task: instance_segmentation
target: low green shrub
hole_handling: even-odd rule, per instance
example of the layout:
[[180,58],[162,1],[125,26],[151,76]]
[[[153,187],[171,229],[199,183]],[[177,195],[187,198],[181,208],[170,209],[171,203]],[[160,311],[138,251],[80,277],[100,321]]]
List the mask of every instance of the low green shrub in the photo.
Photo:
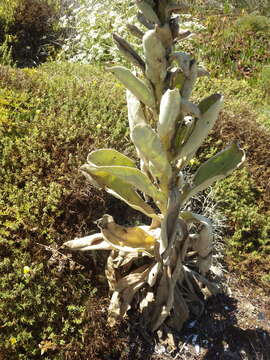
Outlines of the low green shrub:
[[[88,274],[77,270],[71,270],[69,260],[59,256],[62,267],[60,271],[50,268],[43,262],[34,262],[30,254],[23,250],[27,242],[22,240],[15,243],[10,241],[1,241],[0,284],[1,290],[0,299],[1,325],[0,340],[1,344],[0,351],[4,353],[5,359],[18,360],[40,359],[43,353],[46,359],[62,359],[71,342],[82,344],[87,326],[87,321],[85,314],[87,307],[87,301],[94,295],[95,291],[90,282]],[[42,251],[44,257],[49,257]]]
[[256,11],[256,13],[267,15],[269,15],[270,5],[269,0],[228,0],[235,8],[236,9],[244,9],[249,12],[253,12]]
[[[101,72],[89,66],[82,67],[66,64],[52,64],[44,66],[38,70],[13,70],[6,68],[0,68],[1,77],[0,84],[2,88],[0,106],[1,120],[0,124],[1,144],[1,165],[0,174],[4,185],[1,189],[0,194],[1,209],[6,221],[16,224],[17,228],[21,223],[25,232],[38,227],[38,233],[46,237],[47,241],[55,236],[55,231],[51,225],[60,214],[59,204],[64,196],[68,196],[71,190],[72,178],[90,148],[109,146],[124,147],[126,132],[126,111],[121,105],[124,101],[122,89],[114,86],[113,79],[105,82],[100,81]],[[99,99],[99,93],[108,94],[108,99]],[[108,112],[109,105],[112,110]]]
[[223,214],[227,217],[231,231],[228,240],[229,247],[227,249],[228,253],[233,256],[238,260],[242,259],[248,254],[259,255],[263,256],[270,253],[270,226],[269,221],[270,211],[264,209],[264,205],[261,201],[261,191],[252,179],[246,168],[243,168],[242,170],[232,175],[215,186],[215,200],[219,203],[219,207]]
[[201,20],[205,26],[193,40],[193,48],[200,47],[203,55],[201,59],[206,65],[214,76],[218,76],[221,74],[226,77],[235,77],[239,79],[243,78],[255,80],[262,67],[269,64],[270,30],[268,17],[258,15],[242,13],[239,15],[224,15],[220,14],[210,15]]
[[268,101],[269,99],[270,101],[270,65],[268,65],[263,67],[259,76],[258,80],[264,92],[264,94]]
[[235,27],[240,31],[258,33],[268,33],[270,29],[270,19],[267,17],[262,15],[258,15],[254,13],[250,14],[248,14],[244,16],[239,17],[239,19],[237,19],[235,23]]
[[[74,349],[81,353],[84,339],[83,331],[94,334],[96,325],[90,323],[85,313],[89,297],[96,285],[89,276],[89,267],[85,272],[70,262],[69,258],[56,252],[56,263],[48,267],[49,258],[54,254],[52,250],[44,251],[44,247],[57,248],[65,241],[92,231],[95,225],[93,223],[107,207],[123,213],[123,206],[103,195],[90,190],[81,179],[78,170],[89,150],[98,147],[111,146],[124,149],[126,133],[126,110],[122,105],[125,101],[122,88],[115,86],[115,81],[110,75],[106,75],[106,81],[102,70],[89,66],[49,63],[37,69],[18,69],[0,66],[0,249],[0,321],[1,325],[0,338],[0,352],[7,354],[7,359],[40,359],[43,347],[45,358],[62,360],[67,352],[71,351],[70,358],[75,359]],[[84,264],[93,264],[89,258],[84,260]],[[134,150],[126,148],[127,154]]]

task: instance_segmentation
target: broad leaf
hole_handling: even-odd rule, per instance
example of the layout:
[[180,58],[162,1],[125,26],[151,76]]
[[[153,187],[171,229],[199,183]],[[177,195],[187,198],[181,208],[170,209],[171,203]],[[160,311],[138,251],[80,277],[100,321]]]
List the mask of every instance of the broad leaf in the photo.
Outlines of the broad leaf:
[[153,175],[154,176],[160,179],[167,179],[167,182],[171,175],[171,167],[167,159],[167,156],[159,139],[155,131],[148,125],[138,124],[133,130],[132,134],[134,143],[137,148],[149,164],[149,168]]
[[136,0],[136,4],[143,14],[147,20],[151,23],[156,24],[160,24],[160,21],[152,6],[150,5],[149,1],[141,0]]
[[188,189],[184,195],[185,201],[189,198],[193,196],[200,191],[202,191],[213,184],[215,182],[224,178],[229,175],[232,171],[240,166],[244,162],[245,158],[245,154],[243,150],[238,147],[237,143],[233,143],[228,147],[224,150],[218,153],[199,167],[192,180],[192,186]]
[[151,108],[155,108],[156,106],[155,99],[152,93],[142,80],[141,80],[134,75],[133,74],[130,70],[124,67],[120,66],[115,66],[107,69],[113,73],[122,84],[135,95],[138,99]]
[[161,98],[160,108],[159,121],[158,119],[157,132],[159,137],[164,147],[168,151],[171,146],[171,141],[175,133],[176,125],[177,120],[179,116],[181,103],[181,97],[178,89],[171,90],[169,88]]
[[102,149],[93,152],[89,154],[88,159],[90,167],[93,166],[95,171],[91,172],[90,169],[87,170],[84,168],[89,166],[87,164],[81,167],[82,171],[86,177],[94,186],[98,186],[106,189],[106,191],[125,202],[130,206],[137,210],[142,212],[148,216],[152,218],[156,218],[157,216],[154,211],[138,194],[132,185],[126,182],[121,178],[104,171],[98,174],[97,171],[102,164],[106,166],[111,164],[111,167],[120,165],[120,166],[124,165],[135,169],[135,165],[133,161],[124,155],[120,153],[115,150],[109,149]]
[[166,50],[158,34],[156,29],[148,30],[145,34],[143,38],[143,48],[145,57],[146,69],[146,76],[155,86],[155,94],[161,98],[162,94],[163,87],[161,85],[165,78],[167,74],[167,68],[168,66],[166,58]]
[[97,166],[113,166],[118,165],[132,167],[136,167],[136,166],[135,162],[128,157],[114,149],[100,149],[90,153],[87,158],[87,162],[90,163],[94,164]]
[[115,248],[121,251],[128,252],[143,252],[153,257],[154,246],[156,241],[155,237],[158,232],[150,230],[150,226],[141,226],[127,227],[116,224],[111,216],[105,214],[98,224],[103,236],[106,240],[109,243]]
[[212,129],[218,116],[220,110],[223,104],[223,98],[220,94],[215,94],[205,99],[199,104],[199,108],[201,115],[196,121],[194,128],[192,132],[187,140],[179,150],[177,158],[185,160],[193,157],[196,152],[201,145]]
[[239,147],[237,143],[232,143],[231,145],[222,151],[221,151],[200,166],[194,176],[193,181],[194,186],[206,188],[215,181],[223,178],[230,174],[233,170],[241,165],[245,159],[245,154],[243,150]]
[[130,135],[132,140],[133,140],[132,133],[135,126],[139,124],[147,124],[143,110],[140,101],[135,97],[131,91],[127,90],[126,94],[128,110],[128,116],[130,131]]
[[98,166],[90,165],[86,164],[81,167],[82,170],[88,173],[99,183],[103,184],[104,187],[106,187],[113,183],[115,185],[118,180],[122,180],[124,185],[126,183],[130,185],[151,197],[157,202],[164,202],[165,198],[163,194],[155,188],[155,187],[147,177],[139,170],[135,168],[123,166]]

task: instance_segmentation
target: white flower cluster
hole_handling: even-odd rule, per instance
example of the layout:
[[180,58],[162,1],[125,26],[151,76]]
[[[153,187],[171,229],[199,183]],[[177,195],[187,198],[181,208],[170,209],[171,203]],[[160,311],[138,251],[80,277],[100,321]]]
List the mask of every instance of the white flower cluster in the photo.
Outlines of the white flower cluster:
[[[61,20],[62,26],[70,29],[70,35],[63,47],[62,57],[72,62],[90,63],[97,62],[123,62],[118,50],[112,39],[111,32],[115,32],[131,42],[137,52],[141,54],[141,50],[137,41],[134,37],[131,38],[126,30],[126,23],[136,24],[140,28],[136,18],[137,8],[133,2],[129,0],[116,1],[104,0],[100,1],[94,0],[78,0],[72,1],[66,0],[68,3],[68,9],[69,15],[62,16]],[[181,15],[180,25],[183,30],[188,29],[194,31],[200,31],[203,27],[198,20],[190,15]]]
[[186,15],[182,16],[181,29],[186,30],[184,29],[190,30],[196,32],[201,30],[206,29],[206,27],[200,23],[199,19],[189,14],[184,14]]
[[118,1],[114,1],[104,0],[100,1],[92,0],[79,0],[74,5],[74,2],[69,6],[70,16],[63,16],[61,19],[62,25],[71,27],[70,35],[63,47],[63,51],[62,55],[70,61],[75,62],[87,63],[113,61],[121,61],[115,44],[113,43],[111,33],[115,32],[120,35],[126,35],[125,26],[127,22],[134,23],[135,19],[136,9],[130,0]]

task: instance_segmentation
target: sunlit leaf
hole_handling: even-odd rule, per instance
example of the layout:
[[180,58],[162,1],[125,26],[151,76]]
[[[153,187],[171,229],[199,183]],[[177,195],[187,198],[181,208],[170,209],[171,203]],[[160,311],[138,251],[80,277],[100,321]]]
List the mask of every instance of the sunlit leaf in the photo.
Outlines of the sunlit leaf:
[[82,238],[76,238],[73,240],[68,241],[64,243],[64,245],[72,250],[84,251],[95,250],[112,250],[114,246],[111,246],[111,244],[104,240],[104,239],[101,233],[97,233],[97,234],[90,235]]
[[215,94],[205,99],[198,105],[201,114],[199,118],[196,120],[195,125],[190,135],[184,144],[180,148],[178,153],[177,158],[181,159],[185,159],[192,158],[207,136],[213,127],[218,117],[219,112],[222,107],[223,103],[223,98],[220,94]]
[[135,145],[143,156],[148,162],[151,166],[150,170],[155,177],[161,178],[165,178],[169,179],[171,175],[171,168],[167,158],[167,156],[161,143],[155,131],[148,125],[138,124],[133,130],[133,140]]
[[156,240],[155,236],[159,235],[156,230],[151,230],[149,226],[139,226],[127,227],[116,224],[111,216],[107,215],[104,215],[98,226],[100,227],[102,234],[107,241],[115,248],[122,251],[127,252],[145,252],[146,254],[153,255],[154,247]]
[[[103,165],[111,168],[115,166],[119,166],[121,167],[126,166],[130,169],[134,169],[137,175],[138,171],[135,167],[135,163],[130,159],[124,155],[112,149],[100,149],[89,154],[88,159],[89,164],[84,165],[80,168],[88,180],[94,185],[106,189],[106,191],[125,202],[135,209],[142,212],[150,217],[154,218],[157,216],[154,211],[139,195],[136,191],[136,187],[124,180],[123,177],[115,175],[108,171],[100,171],[100,169]],[[155,188],[151,190],[155,191]]]
[[128,69],[124,67],[120,66],[115,66],[108,69],[108,70],[113,73],[120,82],[138,98],[138,99],[151,108],[155,108],[156,104],[155,103],[155,99],[152,93],[143,81],[138,78]]
[[192,186],[187,188],[185,191],[184,196],[185,201],[193,196],[200,191],[202,191],[213,184],[215,182],[224,178],[229,175],[232,171],[242,165],[245,159],[245,154],[243,150],[236,144],[238,143],[233,143],[228,147],[211,158],[199,167],[192,180]]
[[175,133],[176,127],[176,123],[180,113],[181,97],[178,89],[174,89],[172,90],[168,89],[162,97],[161,99],[160,108],[159,121],[158,119],[157,132],[159,137],[164,147],[168,151],[171,146],[171,141]]
[[[140,170],[132,167],[122,166],[96,166],[92,164],[86,164],[81,167],[81,170],[89,174],[96,181],[105,188],[110,188],[116,192],[120,190],[118,185],[126,186],[126,184],[130,185],[134,188],[137,189],[151,197],[157,202],[164,201],[164,195],[156,189],[147,176],[143,174]],[[123,182],[119,185],[119,181],[119,180]],[[122,195],[124,199],[123,191]]]

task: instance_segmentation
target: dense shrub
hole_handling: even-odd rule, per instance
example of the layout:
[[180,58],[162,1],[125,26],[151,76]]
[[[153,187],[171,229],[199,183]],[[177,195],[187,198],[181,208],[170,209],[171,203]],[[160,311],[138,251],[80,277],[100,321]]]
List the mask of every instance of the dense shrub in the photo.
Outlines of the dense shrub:
[[249,12],[253,12],[255,11],[260,14],[269,15],[270,5],[269,0],[229,0],[230,3],[237,9],[245,9]]
[[[63,354],[71,342],[80,344],[86,334],[87,324],[85,313],[87,302],[94,292],[87,273],[83,273],[82,269],[77,266],[67,258],[58,254],[58,267],[47,266],[46,262],[34,262],[30,254],[23,250],[26,246],[26,240],[22,240],[15,243],[7,241],[1,242],[0,257],[1,255],[0,270],[1,278],[0,282],[1,290],[0,298],[1,324],[0,340],[1,344],[0,353],[4,352],[4,359],[40,359],[42,354],[53,356],[53,359],[62,359],[55,354]],[[45,258],[49,259],[45,252],[40,250]]]
[[[255,255],[259,252],[262,254],[270,254],[270,226],[269,221],[270,211],[263,208],[264,204],[260,201],[262,190],[258,188],[248,172],[246,167],[239,172],[230,176],[229,178],[216,185],[215,189],[216,191],[215,198],[219,203],[219,207],[228,219],[230,227],[234,231],[230,231],[229,244],[228,252],[238,259],[242,259],[248,253]],[[226,202],[224,200],[226,196]]]
[[248,14],[239,18],[236,22],[235,25],[241,31],[257,33],[260,32],[264,33],[268,33],[270,29],[270,20],[268,17],[251,13],[253,14]]
[[[114,333],[107,330],[106,338],[102,338],[106,320],[106,314],[96,305],[89,305],[87,301],[96,285],[100,275],[95,259],[86,255],[77,259],[75,264],[59,247],[64,241],[90,233],[95,227],[94,221],[105,212],[112,214],[120,222],[133,215],[137,221],[142,221],[136,212],[129,213],[124,204],[103,193],[88,187],[78,172],[78,167],[83,163],[88,152],[96,148],[113,147],[134,158],[134,149],[127,146],[128,141],[127,118],[123,86],[117,85],[111,76],[98,67],[63,63],[48,63],[34,69],[15,69],[0,65],[0,259],[0,286],[1,290],[0,313],[0,349],[7,359],[41,359],[41,350],[45,349],[44,358],[57,360],[76,359],[106,349],[107,358],[120,358],[120,351],[115,356]],[[225,84],[228,93],[242,103],[242,107],[238,107],[237,119],[231,113],[226,120],[227,128],[221,127],[212,136],[213,145],[210,150],[213,154],[231,140],[224,135],[238,136],[248,151],[250,175],[244,170],[221,184],[217,193],[230,201],[220,204],[228,217],[231,257],[244,259],[254,252],[262,258],[267,255],[269,236],[267,219],[269,215],[266,190],[268,178],[267,162],[268,156],[263,146],[268,146],[268,131],[258,133],[257,124],[245,126],[251,114],[243,110],[246,85],[244,80],[238,83],[227,80]],[[100,279],[98,297],[107,289]],[[250,92],[246,99],[248,108],[250,104]],[[251,138],[263,141],[251,144]],[[213,92],[209,85],[204,92]],[[220,83],[216,81],[213,86],[220,88]],[[103,329],[98,328],[100,320],[103,325]]]
[[35,66],[40,63],[45,61],[49,56],[54,56],[61,46],[62,38],[64,35],[64,29],[60,27],[59,19],[64,8],[64,0],[50,1],[52,0],[12,0],[7,2],[5,1],[0,4],[0,23],[1,27],[0,38],[0,63],[5,64],[9,62],[15,64],[20,67],[30,66]]
[[[5,184],[1,190],[2,216],[6,216],[10,222],[16,223],[16,228],[22,223],[24,231],[37,227],[39,233],[46,237],[46,242],[52,235],[52,222],[60,215],[61,211],[57,205],[74,182],[73,178],[77,176],[77,167],[81,164],[82,160],[91,148],[114,145],[119,149],[124,146],[127,133],[125,122],[125,109],[121,106],[124,101],[121,88],[113,87],[113,80],[102,83],[99,77],[100,72],[88,66],[82,68],[66,64],[54,64],[45,66],[39,70],[11,70],[7,68],[0,68],[2,85],[0,106],[1,118],[0,128],[1,138],[1,177]],[[107,94],[106,98],[99,99],[99,93]]]
[[[52,251],[66,240],[89,233],[94,227],[93,221],[100,217],[104,210],[123,216],[123,206],[116,201],[111,201],[107,195],[90,190],[81,179],[78,170],[89,150],[98,147],[113,146],[119,148],[124,148],[126,132],[126,113],[122,88],[116,87],[113,79],[106,74],[106,83],[102,71],[89,66],[81,66],[53,63],[37,69],[23,70],[0,67],[0,222],[0,286],[1,290],[0,321],[1,325],[0,342],[8,359],[40,359],[42,347],[47,344],[50,359],[63,359],[65,353],[74,347],[80,351],[84,332],[94,332],[93,325],[85,317],[86,301],[91,294],[95,284],[89,277],[90,266],[94,264],[91,258],[80,258],[79,262],[86,265],[86,271],[78,270],[78,265],[71,262],[67,256]],[[75,355],[71,352],[70,358],[74,359]],[[46,252],[44,246],[52,249]],[[51,262],[53,255],[55,261]]]
[[270,100],[270,65],[263,67],[260,74],[259,75],[259,79],[258,79],[261,86],[264,92],[266,99]]

